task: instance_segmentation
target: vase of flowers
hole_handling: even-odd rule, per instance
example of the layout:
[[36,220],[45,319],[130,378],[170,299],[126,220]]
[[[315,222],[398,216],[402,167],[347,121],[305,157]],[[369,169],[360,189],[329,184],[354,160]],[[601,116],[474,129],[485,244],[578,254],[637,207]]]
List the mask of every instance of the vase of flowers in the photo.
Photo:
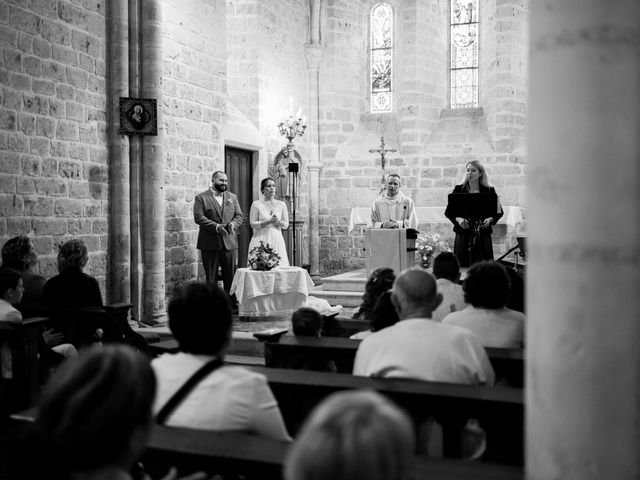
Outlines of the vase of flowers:
[[450,252],[452,250],[447,240],[437,233],[419,233],[416,239],[416,250],[418,254],[422,268],[429,268],[432,266],[433,260],[438,253],[445,251]]
[[260,241],[259,244],[252,248],[248,255],[248,267],[254,270],[267,271],[277,267],[280,262],[281,258],[277,252],[264,241]]

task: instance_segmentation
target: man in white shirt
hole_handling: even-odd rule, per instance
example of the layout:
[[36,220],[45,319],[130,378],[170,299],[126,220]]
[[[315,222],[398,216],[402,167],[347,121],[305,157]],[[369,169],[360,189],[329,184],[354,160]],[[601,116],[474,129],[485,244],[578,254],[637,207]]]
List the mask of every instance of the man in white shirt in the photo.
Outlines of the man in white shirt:
[[393,288],[392,301],[401,320],[394,325],[372,334],[361,342],[356,355],[353,373],[357,375],[381,377],[412,378],[430,381],[469,384],[493,384],[495,375],[484,348],[473,334],[461,328],[435,322],[431,319],[432,311],[442,302],[442,297],[438,292],[435,278],[423,269],[409,269],[401,273],[396,280]]
[[[265,376],[242,367],[223,364],[211,372],[196,385],[166,420],[167,425],[209,430],[244,431],[279,440],[290,440],[277,402],[270,389]],[[230,340],[233,317],[228,296],[218,287],[210,283],[193,283],[177,290],[168,307],[169,327],[180,346],[181,353],[165,354],[151,362],[157,378],[157,391],[153,413],[158,413],[169,400],[191,376],[208,362],[217,359],[222,360]]]
[[379,198],[374,201],[371,208],[371,218],[373,228],[412,228],[417,229],[418,225],[418,220],[413,201],[410,197],[406,196],[400,192],[401,182],[400,176],[396,174],[391,174],[387,177],[385,193]]
[[438,292],[443,295],[443,301],[434,311],[432,315],[432,320],[440,322],[445,317],[453,312],[462,310],[467,307],[464,297],[464,293],[462,287],[459,283],[460,277],[460,267],[458,259],[453,252],[442,252],[434,259],[433,266],[433,273],[436,278]]
[[505,307],[510,293],[510,282],[505,268],[496,261],[483,261],[474,264],[468,271],[463,286],[465,299],[470,305],[464,310],[447,315],[443,320],[444,324],[457,326],[465,328],[474,333],[485,347],[506,348],[519,348],[523,346],[524,336],[525,314]]

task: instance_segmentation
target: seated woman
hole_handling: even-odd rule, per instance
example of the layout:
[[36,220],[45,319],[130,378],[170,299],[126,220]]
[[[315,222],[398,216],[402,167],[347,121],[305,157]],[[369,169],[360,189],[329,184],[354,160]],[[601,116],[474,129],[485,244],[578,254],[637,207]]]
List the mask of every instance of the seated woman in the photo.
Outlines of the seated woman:
[[395,309],[391,301],[391,290],[386,290],[378,299],[370,315],[370,324],[369,329],[356,333],[349,337],[352,339],[361,339],[365,338],[373,333],[393,325],[399,321],[399,318]]
[[504,267],[496,261],[482,261],[474,264],[467,272],[463,285],[465,300],[470,305],[463,310],[448,314],[441,323],[463,327],[473,332],[485,347],[508,348],[519,348],[523,347],[525,319],[525,314],[506,307],[510,292],[510,280]]
[[125,345],[111,344],[103,347],[94,347],[84,350],[77,358],[67,361],[55,374],[45,389],[39,405],[37,417],[27,447],[33,461],[22,462],[22,468],[32,468],[41,472],[23,472],[19,478],[46,478],[83,480],[112,479],[130,480],[129,471],[144,449],[152,421],[151,409],[156,387],[155,378],[147,358]]
[[415,443],[413,427],[406,414],[379,393],[364,390],[334,393],[317,406],[305,423],[287,457],[284,467],[284,479],[289,480],[346,480],[357,479],[380,480],[404,480],[409,478]]
[[[60,249],[57,257],[59,274],[49,279],[44,286],[43,295],[43,304],[49,307],[103,307],[102,297],[99,285],[95,278],[82,272],[88,261],[88,251],[84,242],[79,239],[72,239],[63,244]],[[51,314],[58,329],[64,333],[65,341],[72,343],[77,349],[100,340],[100,335],[97,330],[101,326],[88,322],[79,322]]]
[[29,237],[25,236],[20,236],[9,239],[2,248],[2,267],[17,270],[21,275],[23,283],[24,293],[20,303],[23,305],[37,305],[42,303],[43,288],[46,282],[45,278],[37,273],[35,269],[38,264],[38,255]]
[[277,403],[270,389],[265,376],[239,366],[228,366],[223,364],[224,356],[230,341],[233,317],[229,297],[216,285],[192,283],[176,291],[168,306],[169,327],[180,347],[181,353],[163,355],[151,362],[158,379],[158,393],[154,407],[155,412],[160,412],[174,395],[192,375],[208,363],[217,360],[217,366],[200,381],[195,386],[167,417],[165,423],[170,426],[177,426],[208,430],[224,430],[245,431],[280,440],[290,440]]
[[279,266],[290,266],[287,254],[286,247],[281,230],[288,228],[289,224],[287,207],[285,203],[274,198],[276,188],[275,181],[271,178],[264,178],[261,182],[261,191],[264,197],[263,199],[254,201],[250,210],[250,224],[253,230],[253,234],[248,247],[249,252],[262,241],[267,244],[276,251],[281,258]]
[[373,309],[378,299],[383,293],[392,288],[396,276],[392,268],[385,267],[381,267],[372,272],[365,286],[365,291],[363,295],[363,300],[360,306],[353,316],[354,319],[371,319]]

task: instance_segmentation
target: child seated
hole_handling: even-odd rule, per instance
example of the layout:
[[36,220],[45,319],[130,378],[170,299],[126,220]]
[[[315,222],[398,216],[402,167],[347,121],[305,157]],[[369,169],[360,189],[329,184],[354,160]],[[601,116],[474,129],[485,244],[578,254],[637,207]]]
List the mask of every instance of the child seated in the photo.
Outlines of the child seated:
[[[308,336],[320,338],[323,325],[322,315],[317,310],[306,307],[301,307],[292,314],[292,328],[295,336]],[[307,370],[331,372],[336,372],[337,368],[334,361],[314,358],[300,358],[294,361],[290,368],[302,370]]]

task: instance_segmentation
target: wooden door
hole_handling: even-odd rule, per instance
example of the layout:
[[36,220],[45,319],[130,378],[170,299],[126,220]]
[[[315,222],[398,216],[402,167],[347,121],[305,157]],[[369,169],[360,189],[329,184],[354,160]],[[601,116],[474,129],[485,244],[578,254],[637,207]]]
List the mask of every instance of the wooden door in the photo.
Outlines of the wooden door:
[[254,168],[252,156],[252,151],[231,147],[225,147],[225,171],[228,177],[228,185],[229,191],[237,195],[238,200],[244,216],[244,221],[239,230],[238,243],[238,267],[246,267],[249,242],[252,236],[252,232],[249,221],[249,213],[251,205],[253,201],[253,176]]

